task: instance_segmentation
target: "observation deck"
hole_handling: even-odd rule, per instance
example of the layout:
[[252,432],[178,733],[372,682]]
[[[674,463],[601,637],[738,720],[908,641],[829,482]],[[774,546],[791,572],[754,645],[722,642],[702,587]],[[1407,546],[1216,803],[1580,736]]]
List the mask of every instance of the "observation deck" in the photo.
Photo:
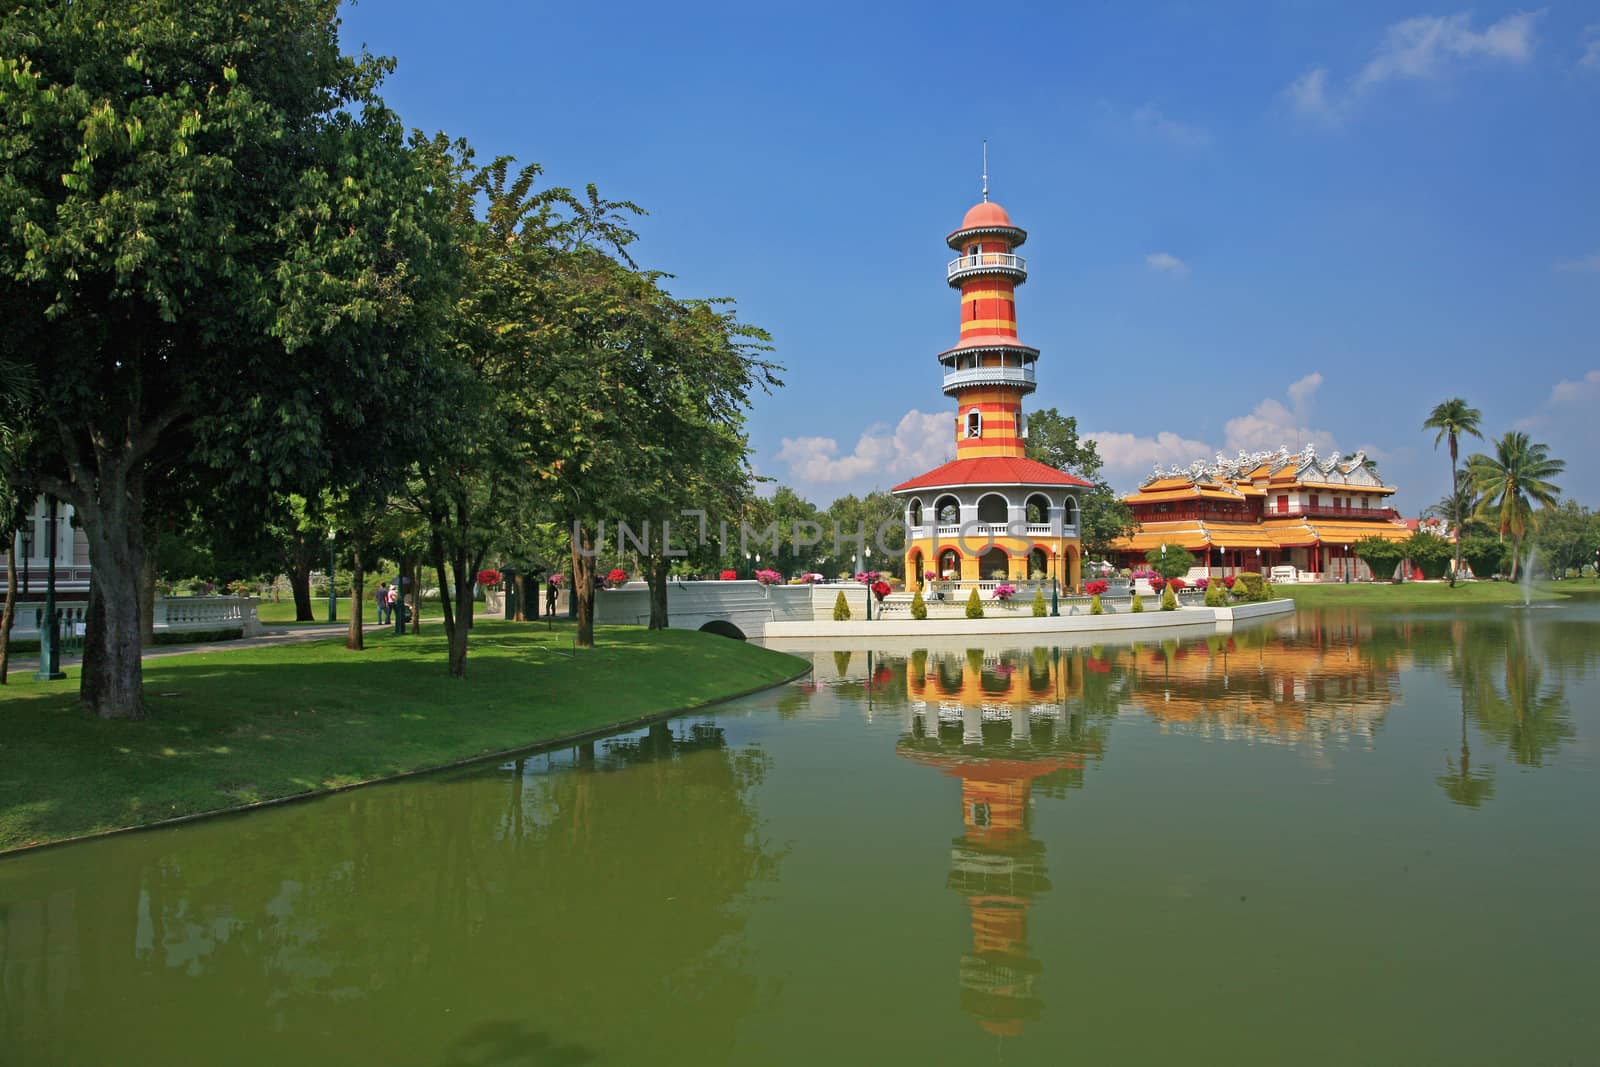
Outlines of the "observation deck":
[[962,280],[972,276],[990,274],[1010,277],[1017,285],[1027,280],[1027,264],[1024,258],[1012,253],[981,252],[977,254],[960,256],[950,261],[947,266],[947,281],[952,286],[958,286]]

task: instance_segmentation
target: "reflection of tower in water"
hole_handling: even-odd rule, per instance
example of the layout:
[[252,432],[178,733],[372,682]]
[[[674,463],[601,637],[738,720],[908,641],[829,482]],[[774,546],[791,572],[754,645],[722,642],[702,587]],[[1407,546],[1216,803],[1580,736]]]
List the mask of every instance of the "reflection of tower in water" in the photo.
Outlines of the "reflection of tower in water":
[[1038,988],[1042,967],[1027,939],[1027,916],[1033,900],[1050,888],[1042,843],[1030,836],[1030,804],[1036,781],[1053,778],[1075,781],[1082,775],[1082,752],[1063,725],[1063,708],[1056,696],[1071,688],[1068,676],[1077,675],[1077,658],[1039,649],[1035,654],[952,656],[918,670],[920,655],[907,666],[908,730],[899,743],[899,753],[961,781],[963,833],[954,840],[947,884],[966,901],[971,917],[972,947],[960,960],[961,1005],[988,1033],[1014,1037],[1043,1010]]

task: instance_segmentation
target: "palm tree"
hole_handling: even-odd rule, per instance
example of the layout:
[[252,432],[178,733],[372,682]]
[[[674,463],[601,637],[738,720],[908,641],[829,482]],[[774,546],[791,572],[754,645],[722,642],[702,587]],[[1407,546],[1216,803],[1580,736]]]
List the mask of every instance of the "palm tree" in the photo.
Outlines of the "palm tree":
[[1513,538],[1512,581],[1517,577],[1521,542],[1527,531],[1533,502],[1554,508],[1561,489],[1549,480],[1566,469],[1564,461],[1551,458],[1546,444],[1531,442],[1527,434],[1512,430],[1495,442],[1495,454],[1491,456],[1480,453],[1469,457],[1468,466],[1476,488],[1482,495],[1479,512],[1497,517],[1499,534],[1502,542],[1509,532]]
[[[1483,439],[1479,427],[1481,411],[1471,407],[1461,398],[1451,398],[1435,406],[1423,425],[1424,429],[1436,429],[1435,449],[1442,440],[1448,440],[1452,474],[1451,487],[1459,487],[1458,468],[1458,438],[1462,435],[1471,435]],[[1461,564],[1462,512],[1459,506],[1459,492],[1454,492],[1456,506],[1451,517],[1455,530],[1455,558],[1449,584],[1454,587]]]

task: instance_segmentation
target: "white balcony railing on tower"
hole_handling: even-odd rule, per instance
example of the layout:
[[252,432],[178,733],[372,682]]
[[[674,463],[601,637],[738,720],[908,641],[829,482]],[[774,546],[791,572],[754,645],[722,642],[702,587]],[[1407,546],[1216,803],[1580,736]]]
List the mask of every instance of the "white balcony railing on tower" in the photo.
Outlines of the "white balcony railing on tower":
[[959,386],[989,384],[1004,384],[1033,385],[1037,379],[1034,366],[1030,363],[1022,366],[993,366],[969,368],[954,370],[947,369],[944,374],[943,383],[946,390]]
[[983,252],[973,255],[961,256],[950,261],[947,267],[947,278],[952,279],[964,274],[995,269],[1003,271],[1025,274],[1027,269],[1026,260],[1016,254]]

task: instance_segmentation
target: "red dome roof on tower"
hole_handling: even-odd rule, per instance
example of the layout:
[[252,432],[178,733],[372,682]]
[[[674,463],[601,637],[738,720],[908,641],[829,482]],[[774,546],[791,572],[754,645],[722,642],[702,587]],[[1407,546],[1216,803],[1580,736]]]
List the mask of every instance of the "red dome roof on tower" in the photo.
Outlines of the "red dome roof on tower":
[[1008,214],[998,203],[983,201],[973,206],[965,215],[960,226],[962,230],[978,228],[1001,227],[1012,228],[1013,226]]

